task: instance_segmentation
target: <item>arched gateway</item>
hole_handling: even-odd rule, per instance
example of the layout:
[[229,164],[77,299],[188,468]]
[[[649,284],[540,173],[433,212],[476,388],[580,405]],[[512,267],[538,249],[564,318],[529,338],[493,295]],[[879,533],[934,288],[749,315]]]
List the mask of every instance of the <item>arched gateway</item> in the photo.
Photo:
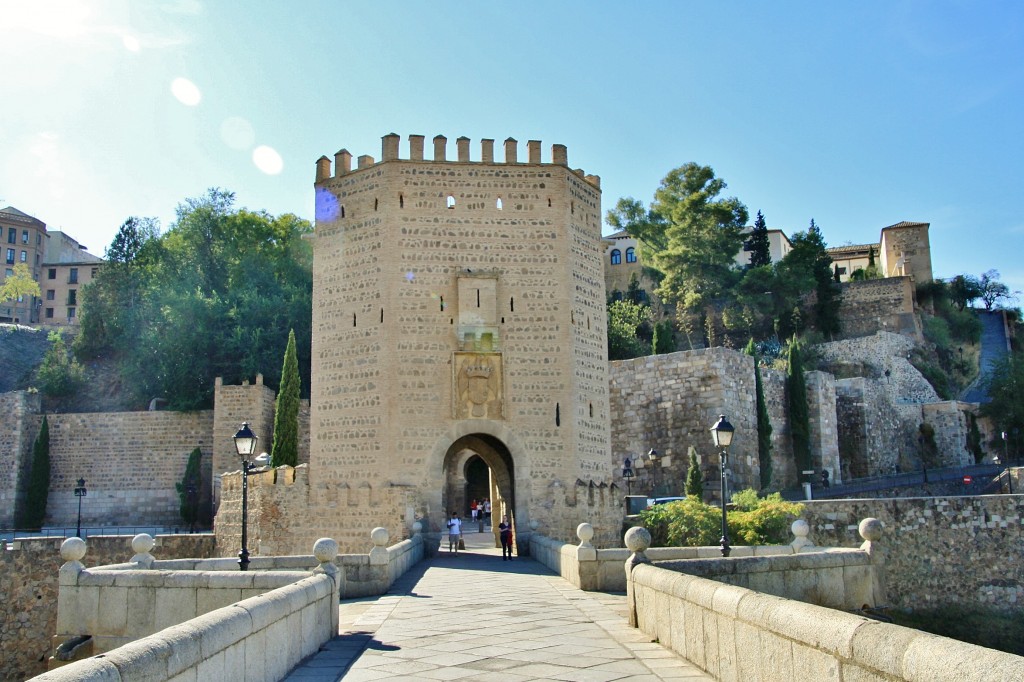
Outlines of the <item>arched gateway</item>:
[[313,283],[312,371],[307,524],[289,523],[288,543],[308,548],[309,537],[336,537],[345,551],[365,551],[367,534],[374,526],[386,526],[394,539],[407,536],[414,521],[439,537],[450,508],[462,504],[471,478],[478,486],[485,465],[487,486],[515,518],[521,549],[532,526],[552,537],[572,539],[576,525],[587,520],[614,542],[620,525],[621,506],[612,477],[599,179],[568,168],[565,147],[554,144],[550,163],[541,163],[540,142],[527,143],[527,159],[519,161],[516,140],[504,141],[504,162],[495,162],[493,140],[482,140],[479,160],[470,160],[470,140],[457,140],[457,160],[447,160],[445,137],[433,138],[433,160],[424,160],[422,136],[409,136],[409,158],[399,158],[399,136],[384,136],[381,161],[362,155],[355,170],[346,150],[317,161]]

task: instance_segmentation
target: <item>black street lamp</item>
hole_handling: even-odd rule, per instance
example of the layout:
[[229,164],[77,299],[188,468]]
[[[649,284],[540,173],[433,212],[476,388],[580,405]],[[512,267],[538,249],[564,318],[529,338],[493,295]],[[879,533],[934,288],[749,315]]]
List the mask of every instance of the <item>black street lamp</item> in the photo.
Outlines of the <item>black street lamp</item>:
[[81,518],[82,498],[88,495],[86,490],[84,477],[77,480],[77,486],[74,490],[74,494],[78,499],[78,508],[76,532],[76,537],[81,538]]
[[652,468],[652,490],[651,497],[657,497],[658,491],[658,476],[657,472],[660,470],[661,466],[660,456],[656,449],[652,448],[648,451],[647,456]]
[[717,422],[710,429],[712,434],[714,445],[721,449],[720,457],[721,469],[721,512],[722,516],[721,525],[721,552],[724,557],[728,557],[731,550],[729,544],[726,510],[726,474],[728,462],[728,449],[731,444],[735,430],[733,426],[724,415],[720,415]]
[[233,438],[237,452],[242,461],[243,478],[242,497],[241,549],[238,562],[241,571],[246,571],[249,564],[249,553],[247,547],[247,485],[248,472],[253,465],[250,459],[255,451],[258,438],[251,430],[248,422],[244,422]]
[[1010,461],[1008,457],[1008,435],[1006,431],[1000,432],[1004,445],[1004,453],[1003,462],[999,462],[998,457],[995,458],[997,464],[1002,464],[1006,466],[1006,473],[1008,485],[1008,493],[1012,495],[1013,493],[1012,480],[1012,472],[1010,466]]
[[627,485],[627,495],[631,495],[631,484],[635,474],[633,470],[631,461],[628,456],[624,461],[622,475]]

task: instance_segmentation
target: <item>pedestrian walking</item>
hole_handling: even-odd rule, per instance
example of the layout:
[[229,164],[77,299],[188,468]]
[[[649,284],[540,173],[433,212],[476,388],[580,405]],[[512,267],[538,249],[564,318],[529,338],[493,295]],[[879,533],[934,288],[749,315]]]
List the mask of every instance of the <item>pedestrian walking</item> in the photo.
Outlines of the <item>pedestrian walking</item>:
[[512,528],[507,515],[499,525],[500,537],[503,555],[503,560],[512,560],[513,535]]

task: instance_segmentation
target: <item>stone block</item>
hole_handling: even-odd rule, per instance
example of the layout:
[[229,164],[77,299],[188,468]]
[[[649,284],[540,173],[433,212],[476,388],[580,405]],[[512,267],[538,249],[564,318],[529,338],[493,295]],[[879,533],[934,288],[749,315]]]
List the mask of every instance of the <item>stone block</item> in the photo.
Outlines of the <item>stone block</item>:
[[858,628],[865,622],[864,618],[809,604],[786,600],[773,610],[769,618],[769,626],[772,631],[798,642],[804,642],[810,647],[844,658],[851,658],[853,636]]
[[155,594],[155,626],[157,630],[179,625],[197,616],[197,591],[193,588],[185,588],[166,588],[154,590]]
[[762,655],[760,629],[738,620],[733,623],[736,678],[745,682],[771,682],[768,669],[762,672],[761,665]]
[[200,631],[200,647],[203,658],[211,656],[216,652],[224,650],[232,646],[252,633],[252,621],[247,611],[234,606],[230,606],[211,613],[202,615],[189,622]]
[[244,678],[247,682],[251,680],[259,682],[265,680],[280,679],[270,677],[266,665],[267,648],[269,644],[266,629],[253,630],[253,632],[244,642]]
[[128,589],[120,587],[102,587],[99,593],[99,609],[97,633],[114,636],[124,636],[132,634],[127,628],[128,618]]
[[167,659],[167,676],[171,677],[191,668],[195,668],[202,659],[201,644],[201,632],[191,624],[185,623],[162,630],[150,638],[162,640],[170,650]]
[[839,659],[820,650],[795,642],[793,642],[793,679],[800,680],[818,680],[822,681],[831,680],[840,681],[840,663]]
[[744,682],[740,676],[736,662],[737,657],[736,646],[736,622],[734,618],[727,615],[718,615],[716,619],[718,624],[718,657],[719,661],[718,672],[718,679],[722,682]]
[[783,680],[796,680],[801,678],[794,677],[793,646],[792,642],[767,630],[760,630],[761,670],[771,671],[772,679]]
[[154,637],[146,637],[103,654],[117,669],[121,680],[165,680],[169,678],[167,661],[171,653],[167,640]]

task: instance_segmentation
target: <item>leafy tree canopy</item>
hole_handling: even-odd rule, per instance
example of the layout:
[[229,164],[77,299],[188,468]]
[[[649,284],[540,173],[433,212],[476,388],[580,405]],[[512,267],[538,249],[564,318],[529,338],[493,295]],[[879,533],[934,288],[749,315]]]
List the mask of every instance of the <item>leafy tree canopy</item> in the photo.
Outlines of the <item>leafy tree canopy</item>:
[[39,285],[33,278],[31,272],[25,263],[17,263],[13,269],[13,274],[7,277],[0,287],[0,303],[34,296],[38,298],[41,294]]
[[214,187],[201,197],[188,199],[177,207],[177,221],[161,236],[153,220],[132,218],[125,222],[107,251],[111,264],[101,269],[95,282],[83,288],[81,331],[76,350],[82,356],[115,358],[134,404],[141,406],[154,397],[166,398],[171,409],[196,409],[210,405],[216,376],[231,384],[263,372],[270,386],[277,386],[289,329],[295,329],[302,384],[308,387],[312,297],[311,247],[302,237],[313,229],[308,222],[288,213],[277,217],[234,207],[234,194]]
[[608,352],[609,360],[617,360],[633,358],[650,354],[652,346],[638,337],[640,326],[650,322],[650,307],[643,305],[639,305],[628,300],[617,300],[608,304]]

